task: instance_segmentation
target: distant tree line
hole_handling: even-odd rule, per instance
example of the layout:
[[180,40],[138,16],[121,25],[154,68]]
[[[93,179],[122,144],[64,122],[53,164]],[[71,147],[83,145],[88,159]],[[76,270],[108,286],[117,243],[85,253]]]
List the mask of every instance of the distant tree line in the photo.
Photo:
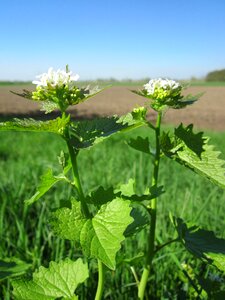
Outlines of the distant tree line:
[[207,80],[205,81],[225,81],[225,69],[221,69],[223,70],[219,70],[213,71],[208,73],[205,79]]

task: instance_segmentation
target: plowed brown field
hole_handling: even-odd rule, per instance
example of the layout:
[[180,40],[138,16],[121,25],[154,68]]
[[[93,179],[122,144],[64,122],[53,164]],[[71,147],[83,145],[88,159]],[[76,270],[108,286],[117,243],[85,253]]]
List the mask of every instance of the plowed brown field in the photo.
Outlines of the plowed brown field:
[[[170,110],[165,114],[164,123],[171,124],[177,124],[181,122],[188,124],[192,123],[197,127],[201,129],[210,129],[214,130],[225,131],[225,87],[191,87],[186,90],[185,94],[191,93],[192,94],[204,93],[200,100],[193,105],[187,108],[179,110]],[[137,88],[127,87],[112,87],[100,93],[94,97],[83,103],[70,109],[71,114],[75,117],[82,118],[90,118],[100,116],[107,116],[116,114],[121,115],[130,111],[133,107],[142,105],[146,102],[145,98],[138,96],[130,91]],[[11,87],[5,86],[0,88],[0,117],[6,116],[13,117],[35,117],[39,118],[46,117],[39,109],[39,104],[22,98],[9,92],[10,89],[17,92],[21,92],[23,87]],[[149,116],[150,119],[154,119],[155,115],[155,111],[150,111]],[[25,88],[31,88],[31,86]]]

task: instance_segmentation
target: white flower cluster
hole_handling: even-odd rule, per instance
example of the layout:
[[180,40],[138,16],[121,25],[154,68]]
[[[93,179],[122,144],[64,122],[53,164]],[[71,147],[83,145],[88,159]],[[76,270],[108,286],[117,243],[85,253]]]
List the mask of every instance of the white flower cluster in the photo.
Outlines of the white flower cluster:
[[148,82],[148,83],[143,86],[145,90],[146,90],[148,95],[153,95],[156,90],[156,89],[171,90],[176,90],[177,88],[181,88],[181,85],[177,82],[173,80],[159,78],[157,79],[153,79]]
[[47,73],[44,73],[37,76],[35,77],[40,80],[36,80],[31,82],[39,87],[47,87],[45,86],[51,85],[52,87],[66,85],[70,86],[73,82],[78,80],[79,79],[79,75],[75,74],[76,75],[72,75],[72,72],[68,72],[63,70],[58,69],[57,71],[54,71],[53,68],[49,68]]

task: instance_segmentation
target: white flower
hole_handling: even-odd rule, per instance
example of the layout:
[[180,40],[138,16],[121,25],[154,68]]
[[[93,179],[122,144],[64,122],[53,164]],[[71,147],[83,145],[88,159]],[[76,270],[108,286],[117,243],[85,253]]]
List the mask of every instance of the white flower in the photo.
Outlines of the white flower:
[[148,95],[153,95],[156,90],[157,89],[161,89],[169,91],[170,90],[176,90],[177,88],[181,88],[181,85],[177,82],[173,80],[159,78],[157,79],[153,79],[148,82],[148,83],[143,86],[145,90],[146,90]]
[[52,87],[66,85],[71,86],[71,84],[79,79],[79,75],[78,74],[72,75],[72,72],[67,72],[63,70],[58,69],[57,71],[54,71],[53,68],[49,68],[47,73],[39,74],[41,75],[36,76],[37,80],[32,81],[32,83],[37,85],[38,86],[46,87],[47,85],[51,85]]

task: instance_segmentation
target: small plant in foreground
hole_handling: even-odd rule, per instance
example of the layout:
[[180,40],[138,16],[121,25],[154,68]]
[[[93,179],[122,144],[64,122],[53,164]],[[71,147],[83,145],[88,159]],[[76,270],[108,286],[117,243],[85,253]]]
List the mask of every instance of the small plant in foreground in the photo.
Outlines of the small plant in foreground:
[[[126,237],[134,236],[139,231],[147,229],[146,244],[146,250],[143,256],[130,259],[130,265],[136,281],[138,298],[143,299],[149,296],[146,288],[150,276],[153,272],[153,261],[158,252],[173,243],[181,243],[185,249],[208,264],[212,265],[225,272],[225,240],[217,238],[213,232],[204,230],[193,224],[186,222],[179,217],[170,216],[176,235],[160,244],[156,240],[155,234],[157,223],[157,202],[159,197],[164,191],[163,187],[159,185],[159,169],[161,157],[164,156],[179,163],[213,182],[213,183],[225,189],[225,176],[224,161],[219,158],[219,152],[214,150],[202,133],[194,133],[192,124],[186,127],[182,124],[175,128],[173,134],[161,131],[161,120],[168,108],[180,109],[195,102],[198,97],[188,96],[183,98],[181,85],[173,80],[163,79],[150,80],[141,90],[134,92],[148,99],[146,107],[137,108],[121,118],[116,116],[86,121],[72,121],[66,110],[69,106],[77,104],[96,94],[97,90],[91,91],[87,88],[81,89],[74,85],[79,75],[72,75],[67,67],[66,71],[49,69],[48,73],[41,74],[34,83],[38,85],[34,92],[25,91],[21,95],[32,100],[40,102],[47,113],[57,108],[61,111],[61,117],[48,121],[37,121],[30,119],[9,121],[0,124],[0,131],[8,130],[23,131],[50,132],[61,136],[67,145],[68,153],[61,152],[59,159],[62,172],[56,175],[49,169],[42,177],[36,192],[31,198],[25,201],[25,205],[31,205],[37,201],[58,182],[63,182],[73,188],[73,198],[64,200],[61,206],[53,212],[49,222],[54,233],[64,239],[75,241],[78,246],[82,250],[84,261],[80,258],[75,261],[67,259],[57,262],[50,262],[49,268],[40,267],[33,275],[33,279],[21,278],[13,280],[13,294],[16,299],[79,299],[75,292],[77,286],[85,281],[91,275],[88,269],[88,262],[90,258],[98,260],[98,283],[96,295],[92,297],[98,300],[103,297],[104,289],[105,272],[109,269],[116,270],[116,255]],[[79,153],[91,147],[109,137],[114,133],[127,131],[140,126],[146,126],[155,133],[155,142],[140,137],[128,140],[128,145],[135,150],[147,153],[153,161],[153,172],[151,181],[142,196],[136,193],[135,183],[132,178],[126,183],[117,188],[113,187],[106,189],[100,186],[94,190],[84,194],[79,176],[78,163]],[[192,269],[185,264],[185,271],[195,285],[195,296],[203,300],[207,293],[211,296],[212,292],[207,290],[202,282],[192,279],[193,274]],[[29,266],[25,264],[5,260],[5,269],[9,271],[15,276],[25,272]],[[147,110],[151,107],[157,112],[157,120],[155,125],[148,121],[146,117]],[[143,273],[138,275],[135,270],[135,260],[143,261]],[[20,272],[16,272],[21,265]]]

